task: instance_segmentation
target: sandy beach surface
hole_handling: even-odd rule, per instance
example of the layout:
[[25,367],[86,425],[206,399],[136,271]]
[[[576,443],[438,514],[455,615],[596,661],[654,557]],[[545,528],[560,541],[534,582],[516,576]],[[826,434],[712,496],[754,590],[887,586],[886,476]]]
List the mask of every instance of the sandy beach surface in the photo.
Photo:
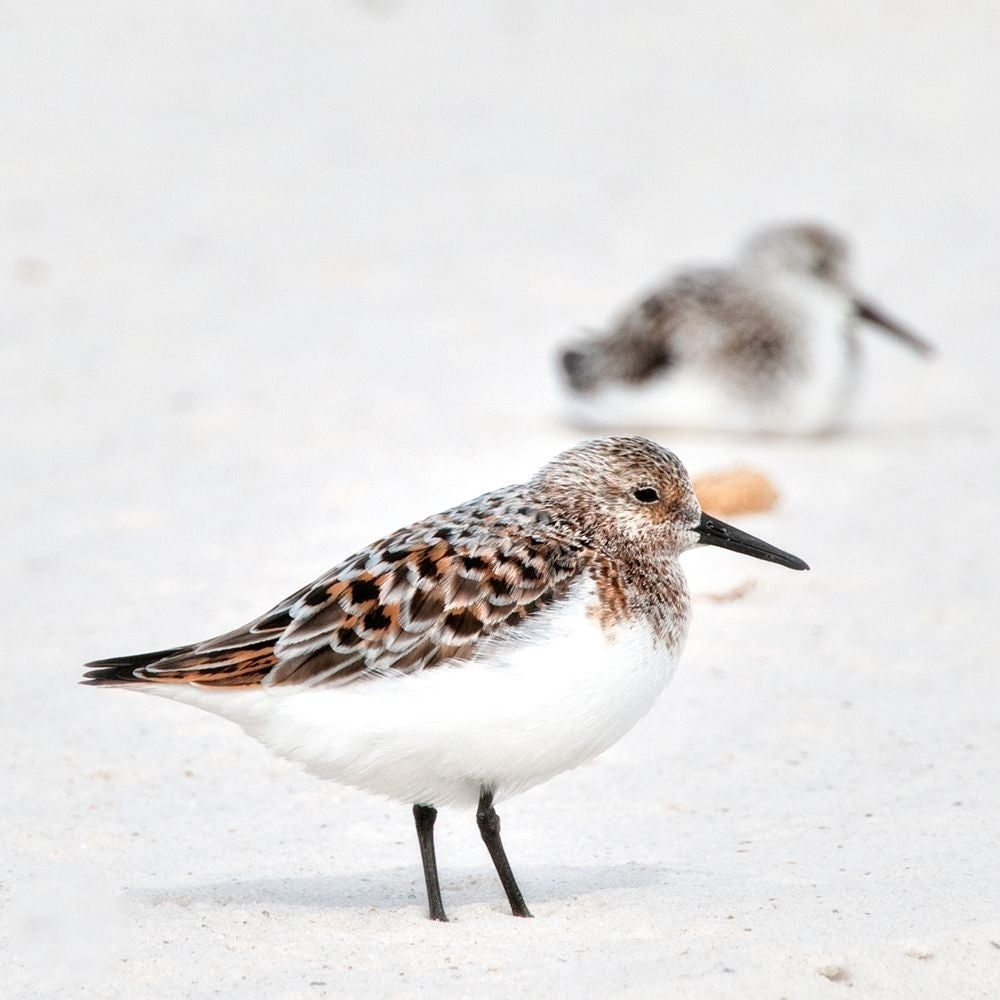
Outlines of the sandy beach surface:
[[[1000,642],[1000,421],[994,367],[1000,360],[1000,129],[997,6],[735,4],[435,2],[64,4],[9,3],[0,14],[0,330],[4,655],[0,726],[0,993],[11,998],[363,997],[994,998],[1000,995]],[[653,431],[695,474],[741,463],[766,473],[782,496],[776,510],[738,523],[812,563],[801,575],[712,549],[684,556],[696,602],[693,629],[678,677],[637,728],[604,756],[503,806],[504,840],[535,920],[512,919],[470,814],[442,812],[437,848],[450,924],[428,922],[410,809],[305,776],[220,719],[152,697],[76,686],[84,660],[202,639],[244,622],[385,531],[530,473],[585,434],[562,421],[552,356],[559,342],[606,319],[678,262],[722,260],[757,223],[800,216],[828,221],[854,241],[858,284],[941,348],[928,363],[866,332],[866,377],[851,433],[825,440],[747,439]]]

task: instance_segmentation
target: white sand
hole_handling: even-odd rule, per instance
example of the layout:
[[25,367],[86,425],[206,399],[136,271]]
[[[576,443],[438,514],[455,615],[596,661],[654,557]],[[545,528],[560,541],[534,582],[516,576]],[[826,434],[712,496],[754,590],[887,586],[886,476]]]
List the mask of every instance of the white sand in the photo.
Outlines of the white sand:
[[[1000,991],[1000,667],[998,663],[1000,431],[997,402],[1000,122],[996,5],[766,6],[499,2],[341,3],[10,4],[0,13],[0,305],[6,698],[2,699],[0,992],[6,997],[672,996],[694,997],[996,997]],[[536,920],[511,919],[470,815],[443,813],[437,839],[449,925],[429,923],[409,810],[300,775],[219,719],[151,698],[75,686],[83,660],[203,638],[247,619],[382,531],[528,473],[579,435],[559,422],[551,350],[577,327],[596,324],[677,261],[720,258],[756,222],[805,214],[843,226],[860,247],[859,281],[943,350],[929,365],[869,335],[869,375],[855,434],[825,443],[660,435],[696,472],[741,461],[769,472],[784,493],[780,511],[740,523],[813,563],[805,576],[712,550],[686,557],[699,594],[758,580],[737,603],[700,602],[681,674],[639,728],[596,763],[533,791],[503,808],[505,841]]]

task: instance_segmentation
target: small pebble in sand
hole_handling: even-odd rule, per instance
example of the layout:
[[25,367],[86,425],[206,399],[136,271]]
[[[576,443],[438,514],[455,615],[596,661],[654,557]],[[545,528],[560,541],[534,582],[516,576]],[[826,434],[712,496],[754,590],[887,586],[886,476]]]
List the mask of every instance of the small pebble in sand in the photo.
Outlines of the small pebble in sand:
[[827,979],[831,982],[849,984],[850,982],[850,977],[846,967],[837,963],[829,963],[817,967],[816,972],[821,976]]

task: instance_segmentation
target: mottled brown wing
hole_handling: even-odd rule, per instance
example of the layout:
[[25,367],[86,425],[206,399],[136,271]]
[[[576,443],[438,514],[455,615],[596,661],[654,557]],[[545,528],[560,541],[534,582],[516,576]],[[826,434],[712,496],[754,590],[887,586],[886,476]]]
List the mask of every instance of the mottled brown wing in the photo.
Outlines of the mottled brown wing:
[[400,532],[364,550],[242,629],[137,666],[132,676],[137,680],[227,686],[342,683],[397,672],[412,672],[444,661],[470,658],[484,639],[506,632],[543,607],[562,598],[587,564],[588,555],[581,545],[543,533],[528,537],[480,531],[453,532],[426,522]]

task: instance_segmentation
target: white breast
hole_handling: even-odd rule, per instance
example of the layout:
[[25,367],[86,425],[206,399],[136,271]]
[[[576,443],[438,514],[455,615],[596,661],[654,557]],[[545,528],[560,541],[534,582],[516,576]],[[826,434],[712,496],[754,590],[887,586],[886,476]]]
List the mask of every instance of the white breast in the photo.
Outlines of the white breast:
[[498,801],[595,757],[618,740],[646,713],[673,673],[682,639],[669,647],[642,621],[618,626],[610,637],[586,611],[593,603],[593,588],[589,581],[553,611],[532,618],[521,640],[488,648],[477,660],[435,667],[414,674],[373,679],[339,687],[226,689],[178,685],[146,685],[143,690],[194,704],[236,722],[276,753],[298,762],[314,774],[406,802],[434,805],[474,805],[484,784],[493,787]]
[[776,430],[795,433],[819,433],[838,429],[845,420],[857,386],[859,350],[856,334],[856,310],[850,297],[828,284],[797,276],[774,276],[775,292],[787,298],[800,316],[800,330],[807,366],[804,378],[790,384],[775,414]]

